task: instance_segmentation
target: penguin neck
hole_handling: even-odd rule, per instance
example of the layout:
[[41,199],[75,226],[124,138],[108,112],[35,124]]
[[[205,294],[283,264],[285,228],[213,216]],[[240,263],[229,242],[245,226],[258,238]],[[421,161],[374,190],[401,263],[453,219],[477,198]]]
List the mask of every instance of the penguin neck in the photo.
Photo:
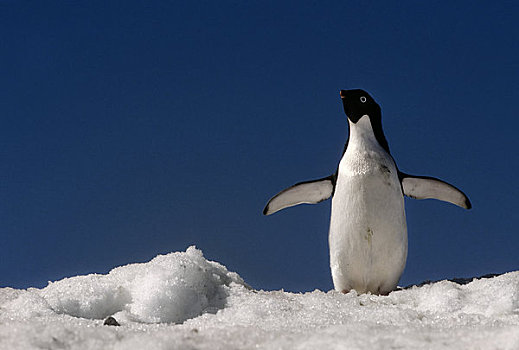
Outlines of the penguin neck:
[[363,115],[355,124],[348,119],[349,127],[349,147],[372,148],[376,148],[380,147],[389,154],[390,153],[388,144],[383,132],[381,122],[381,118],[374,118],[374,121],[367,115]]

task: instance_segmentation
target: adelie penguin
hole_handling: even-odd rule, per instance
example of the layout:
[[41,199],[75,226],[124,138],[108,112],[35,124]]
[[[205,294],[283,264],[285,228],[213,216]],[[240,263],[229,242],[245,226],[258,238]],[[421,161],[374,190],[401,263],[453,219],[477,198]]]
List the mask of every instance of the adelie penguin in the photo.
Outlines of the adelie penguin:
[[332,277],[335,289],[346,293],[353,289],[360,293],[387,294],[395,289],[405,266],[407,255],[407,231],[403,196],[419,199],[432,198],[452,203],[466,209],[471,209],[470,201],[464,193],[455,187],[436,178],[410,175],[399,171],[390,153],[388,143],[383,133],[380,107],[368,93],[362,90],[355,90],[341,90],[340,95],[349,126],[349,134],[342,157],[335,173],[322,179],[298,183],[280,192],[267,203],[263,213],[268,216],[282,209],[304,203],[318,203],[332,197],[331,214],[329,234],[330,262]]

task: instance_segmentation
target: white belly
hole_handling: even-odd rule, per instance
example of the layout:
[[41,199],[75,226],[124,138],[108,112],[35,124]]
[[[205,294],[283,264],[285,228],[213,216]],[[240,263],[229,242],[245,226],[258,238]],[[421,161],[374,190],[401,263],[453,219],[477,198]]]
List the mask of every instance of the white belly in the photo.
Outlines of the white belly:
[[403,196],[394,161],[385,151],[349,147],[340,163],[332,206],[329,236],[331,271],[335,289],[346,292],[353,289],[360,293],[370,292],[378,294],[386,294],[395,288],[404,269],[407,255],[407,234]]

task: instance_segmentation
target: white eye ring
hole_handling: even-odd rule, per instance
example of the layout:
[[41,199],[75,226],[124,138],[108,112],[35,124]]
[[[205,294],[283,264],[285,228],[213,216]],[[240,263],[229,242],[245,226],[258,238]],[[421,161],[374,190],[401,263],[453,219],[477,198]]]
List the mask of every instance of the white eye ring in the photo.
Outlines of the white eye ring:
[[366,97],[365,96],[361,96],[360,99],[361,102],[364,103],[367,101]]

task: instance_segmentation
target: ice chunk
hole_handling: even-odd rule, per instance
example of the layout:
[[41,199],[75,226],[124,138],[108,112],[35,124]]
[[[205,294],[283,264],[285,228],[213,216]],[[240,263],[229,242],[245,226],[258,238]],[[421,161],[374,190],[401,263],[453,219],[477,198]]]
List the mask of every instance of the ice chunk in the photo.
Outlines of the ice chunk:
[[106,275],[94,274],[63,279],[57,282],[52,282],[40,292],[55,312],[83,318],[102,319],[122,311],[127,312],[129,318],[136,321],[149,323],[168,322],[180,323],[205,312],[214,312],[224,307],[228,293],[227,287],[232,282],[244,285],[243,280],[235,273],[231,273],[223,266],[215,262],[206,261],[201,251],[192,246],[187,251],[160,255],[147,263],[133,264],[116,268]]
[[41,294],[55,312],[66,314],[77,317],[96,319],[102,319],[124,309],[127,304],[131,303],[132,298],[130,292],[127,287],[118,284],[111,276],[92,274],[85,276],[78,276],[70,278],[66,278],[57,282],[50,282],[48,286],[42,290]]

